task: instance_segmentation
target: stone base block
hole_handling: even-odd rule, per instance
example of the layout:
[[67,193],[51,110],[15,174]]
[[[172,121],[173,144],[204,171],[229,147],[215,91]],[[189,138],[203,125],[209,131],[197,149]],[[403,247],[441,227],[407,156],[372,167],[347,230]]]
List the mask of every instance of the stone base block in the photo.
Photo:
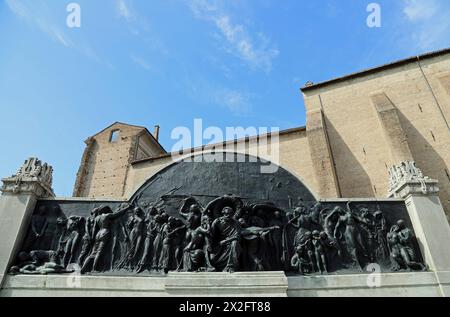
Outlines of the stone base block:
[[95,297],[99,296],[116,297],[236,297],[386,297],[450,297],[450,272],[420,272],[380,274],[379,279],[379,286],[371,287],[376,280],[368,274],[354,275],[294,276],[287,277],[281,272],[242,273],[234,274],[218,273],[170,273],[166,276],[150,277],[79,276],[67,275],[28,275],[6,276],[4,288],[0,290],[0,297],[20,296],[47,297]]
[[168,274],[166,285],[166,291],[171,296],[202,296],[225,297],[287,297],[288,282],[284,272],[241,272],[232,274],[226,273],[181,273],[176,272]]
[[19,275],[13,276],[9,275],[6,279],[3,289],[0,290],[0,297],[102,297],[160,297],[167,296],[165,289],[166,277],[131,277],[89,276],[59,275]]
[[[448,277],[449,272],[410,272],[406,273],[384,273],[380,275],[378,279],[371,275],[364,274],[358,275],[338,275],[299,277],[288,277],[288,296],[291,297],[436,297],[449,296],[443,292],[442,280],[438,279],[438,273]],[[450,290],[450,283],[448,285]]]

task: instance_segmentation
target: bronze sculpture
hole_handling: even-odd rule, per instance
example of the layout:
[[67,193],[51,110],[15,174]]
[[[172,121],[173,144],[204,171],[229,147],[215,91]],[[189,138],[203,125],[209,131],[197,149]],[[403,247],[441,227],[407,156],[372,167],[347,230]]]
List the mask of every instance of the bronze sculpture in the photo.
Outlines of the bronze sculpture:
[[[329,203],[301,203],[287,210],[280,209],[273,203],[265,201],[253,202],[230,194],[210,199],[205,208],[194,196],[183,196],[175,200],[174,210],[161,198],[151,203],[135,200],[121,205],[113,212],[108,203],[96,207],[85,217],[60,214],[57,220],[43,219],[42,224],[51,221],[58,224],[50,240],[60,241],[54,248],[49,241],[45,250],[25,250],[31,243],[24,242],[24,250],[11,270],[16,273],[37,274],[67,273],[66,269],[73,263],[80,263],[82,273],[100,274],[104,272],[132,272],[138,274],[166,273],[177,270],[190,272],[221,271],[232,273],[239,271],[258,271],[281,270],[303,274],[330,274],[344,270],[353,272],[360,271],[371,263],[379,263],[385,266],[391,265],[393,271],[404,270],[421,270],[425,268],[417,254],[417,247],[413,233],[403,221],[389,221],[379,207],[354,206]],[[32,233],[38,232],[36,220],[30,229]],[[37,213],[39,218],[45,208],[38,208]],[[388,223],[393,227],[387,233]],[[35,260],[30,260],[29,254],[33,254]]]
[[222,216],[214,221],[211,228],[214,242],[212,258],[213,263],[216,268],[225,272],[233,273],[238,269],[239,261],[239,257],[241,250],[240,242],[241,236],[241,224],[234,218],[235,212],[231,207],[225,207],[222,211]]
[[387,239],[389,243],[390,253],[393,265],[393,270],[396,271],[404,269],[414,271],[419,271],[427,269],[422,263],[417,262],[415,253],[411,245],[413,237],[412,231],[406,227],[404,220],[399,220],[396,225],[393,226],[387,236]]
[[80,272],[84,273],[90,271],[101,271],[100,262],[104,254],[106,246],[109,241],[111,237],[111,224],[114,220],[123,215],[127,212],[131,205],[124,203],[119,209],[114,212],[113,213],[110,207],[104,207],[99,210],[97,215],[95,219],[96,227],[95,238],[93,248],[91,252],[84,262]]

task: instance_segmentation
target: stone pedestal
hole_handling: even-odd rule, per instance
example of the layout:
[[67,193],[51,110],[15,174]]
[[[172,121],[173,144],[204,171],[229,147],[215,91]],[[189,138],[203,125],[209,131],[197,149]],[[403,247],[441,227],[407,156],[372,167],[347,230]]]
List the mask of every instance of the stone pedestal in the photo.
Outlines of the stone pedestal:
[[205,273],[191,273],[169,272],[165,287],[167,293],[171,296],[192,296],[235,297],[287,297],[288,282],[284,272],[240,272],[232,274],[219,272]]
[[[423,176],[422,172],[412,162],[405,162],[399,166],[391,169],[391,191],[390,195],[396,197],[404,199],[425,261],[430,270],[434,272],[440,285],[443,296],[450,296],[450,286],[448,277],[450,276],[450,227],[440,200],[438,196],[439,191],[438,182],[427,177]],[[406,166],[412,167],[409,170]]]
[[0,288],[2,287],[6,273],[10,265],[20,248],[30,222],[31,217],[37,201],[40,198],[50,197],[54,196],[51,186],[52,172],[52,168],[46,164],[33,158],[26,161],[19,171],[11,177],[2,179],[3,184],[1,190],[3,194],[0,197],[0,230],[2,239],[0,241]]
[[234,274],[188,273],[172,273],[168,276],[143,277],[137,276],[120,277],[110,276],[80,276],[75,274],[57,275],[8,275],[3,287],[0,291],[0,297],[66,297],[70,296],[83,297],[173,297],[213,296],[229,298],[234,297],[333,297],[442,297],[442,284],[445,280],[450,281],[450,275],[440,274],[440,284],[437,280],[438,275],[434,272],[383,273],[378,276],[379,286],[369,286],[368,281],[374,282],[370,274],[341,275],[299,276],[286,276],[281,272],[259,272],[249,273],[243,272]]
[[70,274],[62,275],[11,275],[7,276],[4,286],[0,291],[0,297],[42,296],[46,297],[81,296],[91,297],[95,296],[132,297],[151,297],[155,296],[160,297],[287,297],[288,281],[283,272],[241,272],[232,274],[224,273],[189,273],[171,272],[166,276],[144,277],[135,276],[131,277],[94,276]]

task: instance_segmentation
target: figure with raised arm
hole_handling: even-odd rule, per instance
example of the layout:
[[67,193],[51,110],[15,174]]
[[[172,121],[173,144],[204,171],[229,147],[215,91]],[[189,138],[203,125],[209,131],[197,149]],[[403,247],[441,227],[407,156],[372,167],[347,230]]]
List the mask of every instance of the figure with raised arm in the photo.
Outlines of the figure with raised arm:
[[131,208],[130,204],[124,202],[114,213],[110,207],[106,206],[100,209],[95,219],[95,238],[93,248],[90,254],[86,259],[83,264],[81,271],[81,273],[85,273],[91,271],[101,271],[100,263],[103,259],[107,244],[110,240],[111,236],[111,228],[113,221],[122,216]]
[[363,269],[359,260],[358,255],[367,255],[366,248],[364,243],[362,234],[360,226],[364,224],[364,220],[358,215],[352,211],[350,205],[348,201],[347,208],[344,212],[344,214],[340,216],[336,225],[333,236],[338,240],[341,238],[339,230],[341,226],[344,227],[343,239],[344,239],[348,254],[349,254],[352,266],[357,267],[359,266],[361,270]]

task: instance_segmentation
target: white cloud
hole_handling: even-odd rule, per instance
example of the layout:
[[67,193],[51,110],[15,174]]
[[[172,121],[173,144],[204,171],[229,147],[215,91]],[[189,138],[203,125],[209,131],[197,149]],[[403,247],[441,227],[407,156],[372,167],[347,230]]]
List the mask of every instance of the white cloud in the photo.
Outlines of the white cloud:
[[236,56],[245,62],[253,69],[260,69],[266,72],[271,72],[273,61],[279,55],[279,51],[264,34],[260,33],[252,35],[245,25],[233,22],[233,18],[220,7],[217,1],[199,0],[193,0],[189,2],[191,10],[196,18],[206,20],[213,23],[219,32],[219,37],[225,40],[226,46],[226,50],[230,53]]
[[[109,62],[105,61],[98,57],[92,48],[87,45],[77,45],[68,35],[60,25],[66,26],[64,25],[65,20],[60,21],[61,15],[53,15],[45,0],[5,0],[6,4],[12,13],[21,19],[31,27],[39,30],[54,41],[64,46],[64,47],[74,49],[91,60],[104,65],[111,69],[114,67]],[[61,14],[64,19],[65,10]]]
[[212,1],[208,0],[188,0],[189,5],[192,12],[199,18],[206,16],[204,15],[213,14],[220,9],[218,7],[217,4],[217,0],[214,4]]
[[134,20],[135,16],[133,12],[132,11],[130,2],[123,0],[117,0],[116,3],[116,10],[119,16],[124,18],[128,21],[130,21]]
[[47,34],[50,38],[66,47],[69,47],[73,46],[73,42],[69,38],[56,24],[52,23],[50,17],[44,12],[45,4],[39,0],[32,2],[28,1],[16,0],[6,0],[7,5],[11,11],[13,13],[20,18],[32,26],[36,26],[43,32]]
[[439,5],[437,1],[433,0],[405,0],[405,5],[403,11],[406,16],[410,21],[415,22],[422,20],[426,20],[432,18],[438,11]]
[[6,0],[6,3],[11,11],[16,15],[20,17],[25,19],[29,18],[30,14],[29,10],[28,9],[24,4],[19,1],[15,0]]
[[240,89],[230,88],[224,85],[217,83],[213,83],[202,78],[197,78],[187,77],[182,80],[184,90],[189,98],[199,104],[224,108],[232,114],[236,116],[245,116],[251,113],[255,100],[258,96],[250,92]]
[[59,29],[55,28],[51,28],[52,36],[54,38],[59,42],[66,47],[70,47],[73,46],[73,42],[68,39]]
[[145,60],[142,58],[133,54],[131,54],[130,57],[131,60],[136,64],[142,68],[146,70],[150,70],[151,68],[150,64]]
[[250,94],[239,91],[226,88],[217,89],[213,97],[213,101],[218,105],[226,107],[229,111],[235,115],[244,115],[249,113],[252,107],[251,102],[252,97]]
[[449,46],[450,44],[450,18],[450,2],[447,0],[403,0],[403,13],[406,18],[407,24],[405,27],[404,31],[408,36],[413,47],[422,51],[429,51]]

